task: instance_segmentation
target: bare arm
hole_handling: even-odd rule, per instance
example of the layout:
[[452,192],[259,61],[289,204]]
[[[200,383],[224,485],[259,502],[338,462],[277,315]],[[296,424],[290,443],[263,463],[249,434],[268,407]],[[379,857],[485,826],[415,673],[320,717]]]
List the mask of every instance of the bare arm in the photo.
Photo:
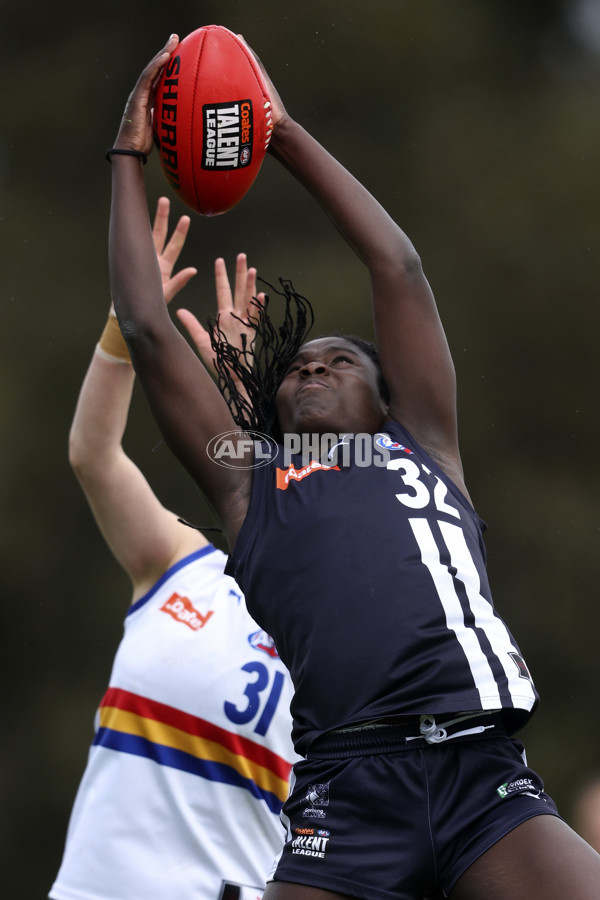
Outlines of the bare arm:
[[[112,295],[123,334],[127,341],[135,369],[165,440],[205,494],[223,523],[226,535],[231,547],[246,514],[251,484],[251,470],[225,468],[214,464],[205,451],[211,439],[236,427],[226,404],[213,381],[196,355],[171,321],[165,306],[152,240],[141,162],[136,157],[115,155],[112,159],[112,195],[109,238],[109,260]],[[150,153],[153,146],[150,115],[156,79],[178,41],[175,35],[145,68],[131,96],[114,147]]]
[[184,556],[205,545],[208,541],[199,533],[177,522],[177,517],[163,506],[139,469],[125,453],[120,443],[126,424],[134,378],[133,368],[94,353],[81,390],[70,434],[69,457],[71,465],[83,489],[99,528],[112,552],[132,580],[134,601],[143,595],[168,567]]
[[[106,350],[96,348],[82,386],[69,436],[69,460],[86,496],[98,525],[110,549],[133,581],[133,602],[148,590],[162,573],[180,558],[206,545],[207,541],[201,534],[178,523],[176,516],[162,505],[141,472],[123,450],[122,440],[126,427],[135,375],[126,359],[125,348],[117,345]],[[166,298],[170,300],[196,272],[189,267],[171,277],[172,270],[182,248],[189,225],[189,217],[181,218],[171,238],[166,244],[169,204],[165,197],[160,199],[155,220],[153,235]],[[124,354],[121,359],[110,353],[110,349]]]
[[405,425],[464,491],[463,476],[458,447],[454,367],[430,286],[423,272],[420,259],[408,237],[367,190],[313,138],[287,114],[272,84],[274,130],[269,150],[316,199],[353,250],[368,269],[371,278],[376,337],[383,373],[391,394],[390,415]]

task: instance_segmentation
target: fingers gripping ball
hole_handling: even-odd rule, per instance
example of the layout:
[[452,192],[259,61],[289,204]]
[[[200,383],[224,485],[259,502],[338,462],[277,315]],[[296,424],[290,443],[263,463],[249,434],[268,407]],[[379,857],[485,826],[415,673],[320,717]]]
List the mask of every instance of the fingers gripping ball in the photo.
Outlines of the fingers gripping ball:
[[264,78],[252,53],[242,40],[223,26],[207,25],[189,34],[177,47],[162,71],[157,88],[153,122],[154,136],[164,174],[174,190],[185,204],[200,214],[208,216],[227,212],[239,202],[254,182],[266,153],[272,131],[271,104]]

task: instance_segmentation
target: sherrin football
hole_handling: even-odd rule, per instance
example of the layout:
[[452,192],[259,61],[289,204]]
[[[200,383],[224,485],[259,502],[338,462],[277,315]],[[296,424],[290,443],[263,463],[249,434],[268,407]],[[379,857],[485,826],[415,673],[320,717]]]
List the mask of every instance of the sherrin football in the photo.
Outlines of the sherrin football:
[[265,80],[251,51],[234,33],[222,26],[208,25],[195,30],[181,41],[164,67],[158,82],[153,118],[153,130],[163,172],[173,189],[187,206],[205,216],[224,213],[236,205],[247,192],[256,178],[267,150],[272,130],[271,105]]

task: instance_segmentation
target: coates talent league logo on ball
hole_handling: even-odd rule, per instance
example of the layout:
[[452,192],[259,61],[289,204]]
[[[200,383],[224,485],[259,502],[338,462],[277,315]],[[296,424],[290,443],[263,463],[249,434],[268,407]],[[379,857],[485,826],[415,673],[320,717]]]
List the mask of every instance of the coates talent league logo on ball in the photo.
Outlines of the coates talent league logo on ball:
[[220,103],[203,105],[203,144],[202,169],[229,170],[247,167],[252,159],[252,131],[253,125],[252,102],[248,99],[234,102]]

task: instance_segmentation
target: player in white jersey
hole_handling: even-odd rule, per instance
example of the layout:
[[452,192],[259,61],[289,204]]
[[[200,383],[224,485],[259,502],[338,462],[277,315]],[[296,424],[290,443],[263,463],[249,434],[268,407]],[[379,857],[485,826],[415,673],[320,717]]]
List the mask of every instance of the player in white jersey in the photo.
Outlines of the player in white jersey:
[[[273,860],[284,840],[278,813],[286,796],[292,759],[289,677],[270,638],[251,620],[236,582],[224,574],[225,555],[160,504],[143,475],[121,448],[135,376],[115,319],[111,314],[82,386],[70,436],[70,460],[104,537],[133,583],[133,594],[107,690],[98,710],[95,735],[70,819],[63,861],[49,896],[57,900],[252,900],[260,895]],[[183,216],[167,244],[168,200],[160,198],[153,233],[167,301],[194,275],[193,268],[170,275],[185,239],[190,220]],[[246,299],[255,292],[255,270],[248,270],[244,255],[237,263],[235,298],[231,294],[223,261],[216,261],[217,289],[221,322],[233,308],[243,314]],[[180,314],[207,360],[206,333],[189,312]]]

